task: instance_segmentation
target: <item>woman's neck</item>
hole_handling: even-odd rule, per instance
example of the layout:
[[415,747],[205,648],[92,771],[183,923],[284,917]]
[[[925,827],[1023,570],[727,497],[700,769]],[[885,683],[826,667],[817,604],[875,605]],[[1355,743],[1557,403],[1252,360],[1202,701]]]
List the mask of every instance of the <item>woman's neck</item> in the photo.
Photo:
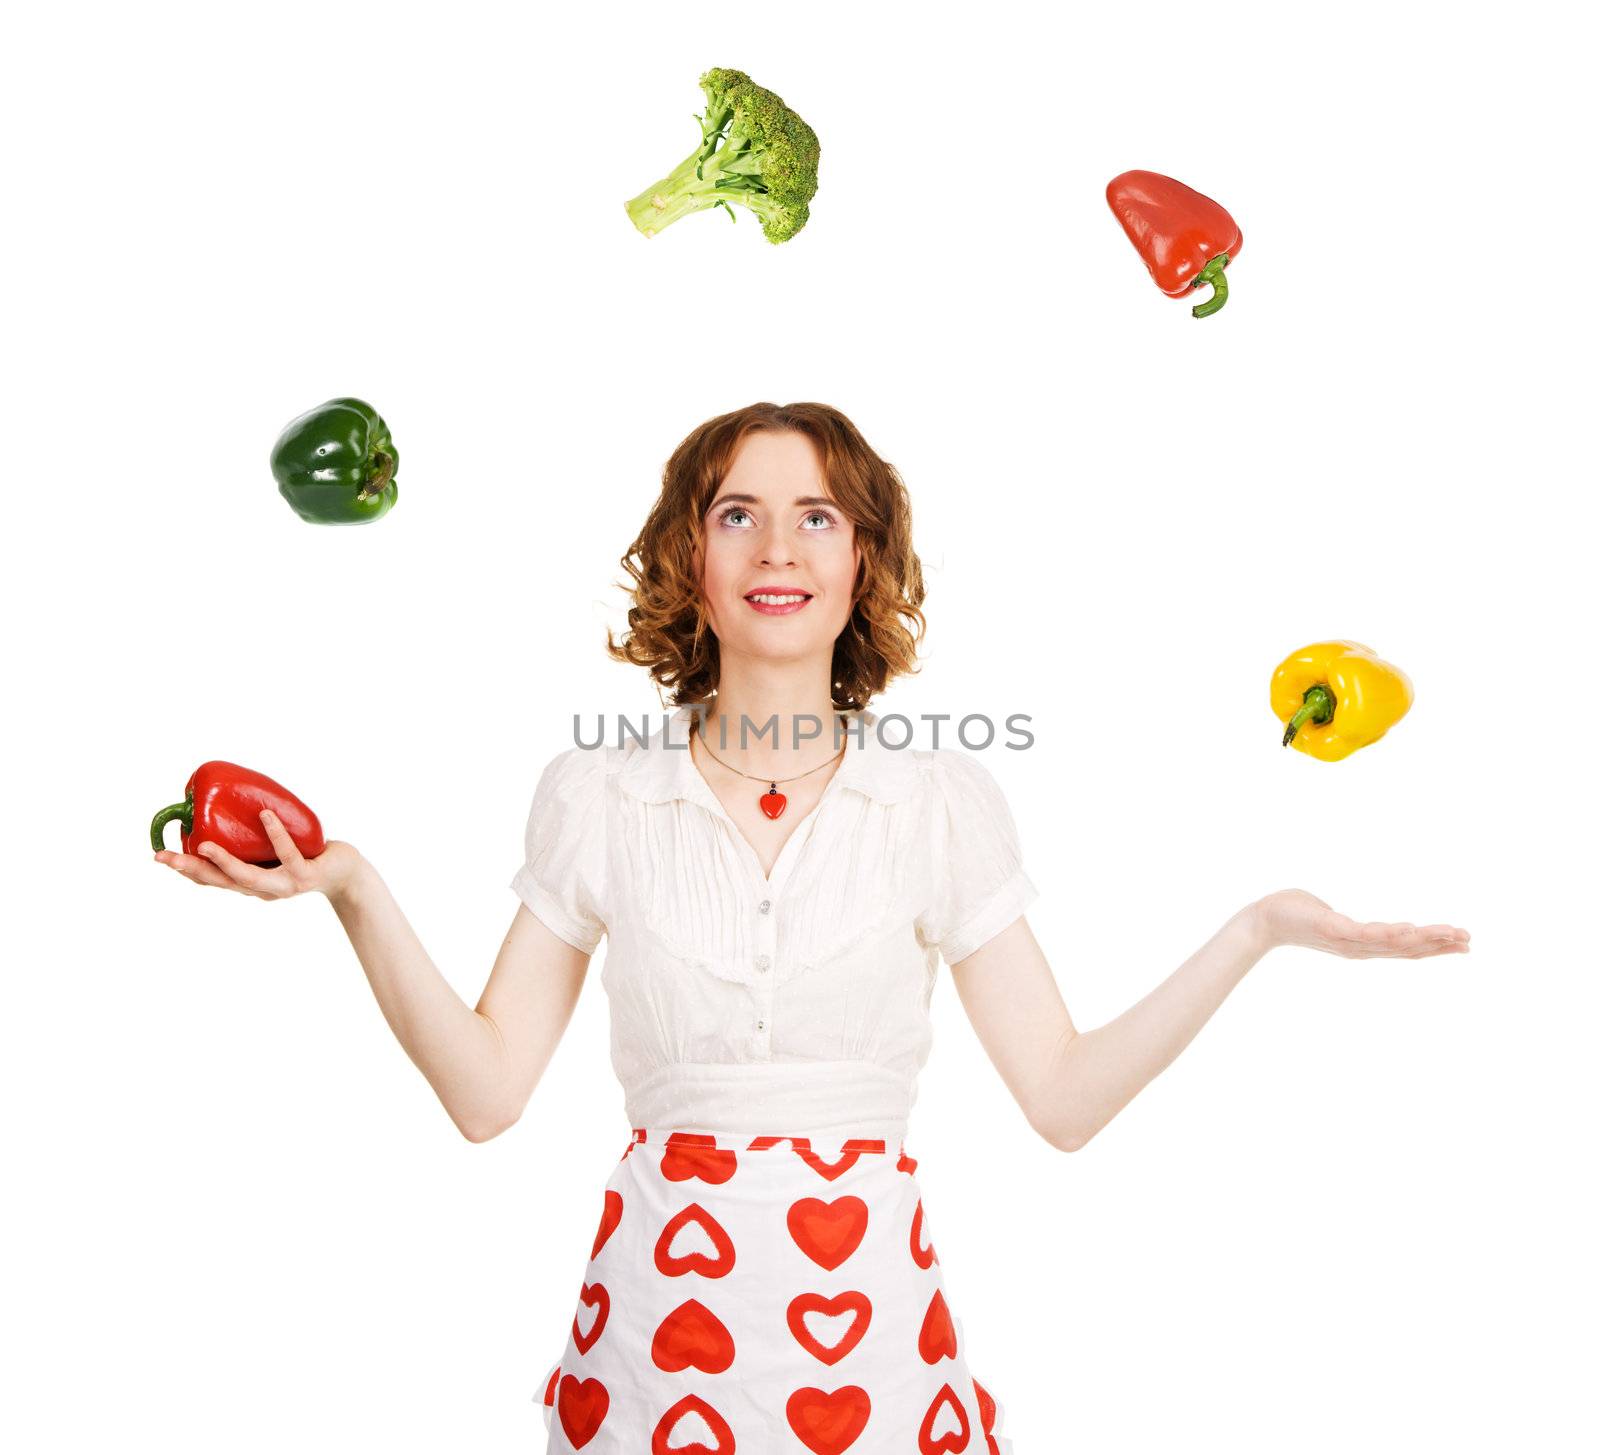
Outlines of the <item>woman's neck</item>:
[[725,665],[718,691],[696,714],[696,732],[721,760],[747,773],[781,777],[828,761],[847,742],[841,730],[835,731],[839,710],[834,707],[824,671],[820,680],[797,680],[793,673],[765,672],[754,681],[751,674],[728,673]]

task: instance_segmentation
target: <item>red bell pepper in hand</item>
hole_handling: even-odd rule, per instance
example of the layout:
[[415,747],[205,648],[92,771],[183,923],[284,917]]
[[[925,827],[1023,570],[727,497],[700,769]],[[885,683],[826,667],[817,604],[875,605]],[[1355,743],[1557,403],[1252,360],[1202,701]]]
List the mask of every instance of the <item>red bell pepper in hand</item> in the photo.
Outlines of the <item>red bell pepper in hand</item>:
[[1231,215],[1214,200],[1171,178],[1149,171],[1133,170],[1113,178],[1106,190],[1108,203],[1157,284],[1169,297],[1181,297],[1193,288],[1209,283],[1215,290],[1211,298],[1192,309],[1193,317],[1205,317],[1222,309],[1229,293],[1224,271],[1242,248],[1242,233]]
[[243,861],[265,867],[277,867],[280,862],[259,818],[262,809],[270,809],[278,818],[303,856],[311,859],[321,854],[326,844],[316,815],[292,793],[266,776],[229,762],[213,760],[199,766],[188,780],[185,801],[160,810],[151,823],[152,848],[163,850],[165,825],[176,818],[180,822],[182,852],[189,855],[202,843],[215,842]]

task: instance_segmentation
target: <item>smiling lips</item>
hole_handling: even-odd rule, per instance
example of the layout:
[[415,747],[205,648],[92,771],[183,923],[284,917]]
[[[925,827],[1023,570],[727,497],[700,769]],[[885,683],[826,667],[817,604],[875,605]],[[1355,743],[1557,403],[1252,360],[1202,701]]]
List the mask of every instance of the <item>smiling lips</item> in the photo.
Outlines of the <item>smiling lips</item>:
[[811,598],[811,594],[795,590],[774,588],[756,590],[746,594],[744,598],[751,607],[763,615],[776,616],[791,614],[800,610]]

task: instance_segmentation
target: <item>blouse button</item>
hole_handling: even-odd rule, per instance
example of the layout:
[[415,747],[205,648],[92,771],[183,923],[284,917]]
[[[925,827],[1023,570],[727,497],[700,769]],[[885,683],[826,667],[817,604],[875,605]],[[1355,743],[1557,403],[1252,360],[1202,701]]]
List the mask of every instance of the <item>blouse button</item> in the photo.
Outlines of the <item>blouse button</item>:
[[756,957],[755,962],[755,967],[758,972],[766,972],[770,966],[770,958],[766,955],[761,955]]
[[756,1024],[758,1030],[764,1030],[766,1024],[764,1020],[758,1020]]
[[772,901],[764,899],[758,906],[759,913],[766,914],[770,911]]

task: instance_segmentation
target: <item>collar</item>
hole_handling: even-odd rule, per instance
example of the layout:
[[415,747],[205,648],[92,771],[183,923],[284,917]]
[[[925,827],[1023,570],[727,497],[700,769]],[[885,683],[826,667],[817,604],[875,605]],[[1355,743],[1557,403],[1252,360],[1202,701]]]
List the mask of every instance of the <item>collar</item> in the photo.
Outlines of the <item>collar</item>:
[[[656,803],[683,797],[713,809],[720,803],[693,761],[687,744],[694,711],[688,706],[679,708],[644,739],[626,744],[626,760],[617,775],[619,786],[643,801]],[[912,748],[889,746],[878,740],[878,716],[868,710],[852,714],[852,724],[844,740],[844,755],[829,784],[853,789],[881,803],[900,802],[913,791],[921,774]]]

